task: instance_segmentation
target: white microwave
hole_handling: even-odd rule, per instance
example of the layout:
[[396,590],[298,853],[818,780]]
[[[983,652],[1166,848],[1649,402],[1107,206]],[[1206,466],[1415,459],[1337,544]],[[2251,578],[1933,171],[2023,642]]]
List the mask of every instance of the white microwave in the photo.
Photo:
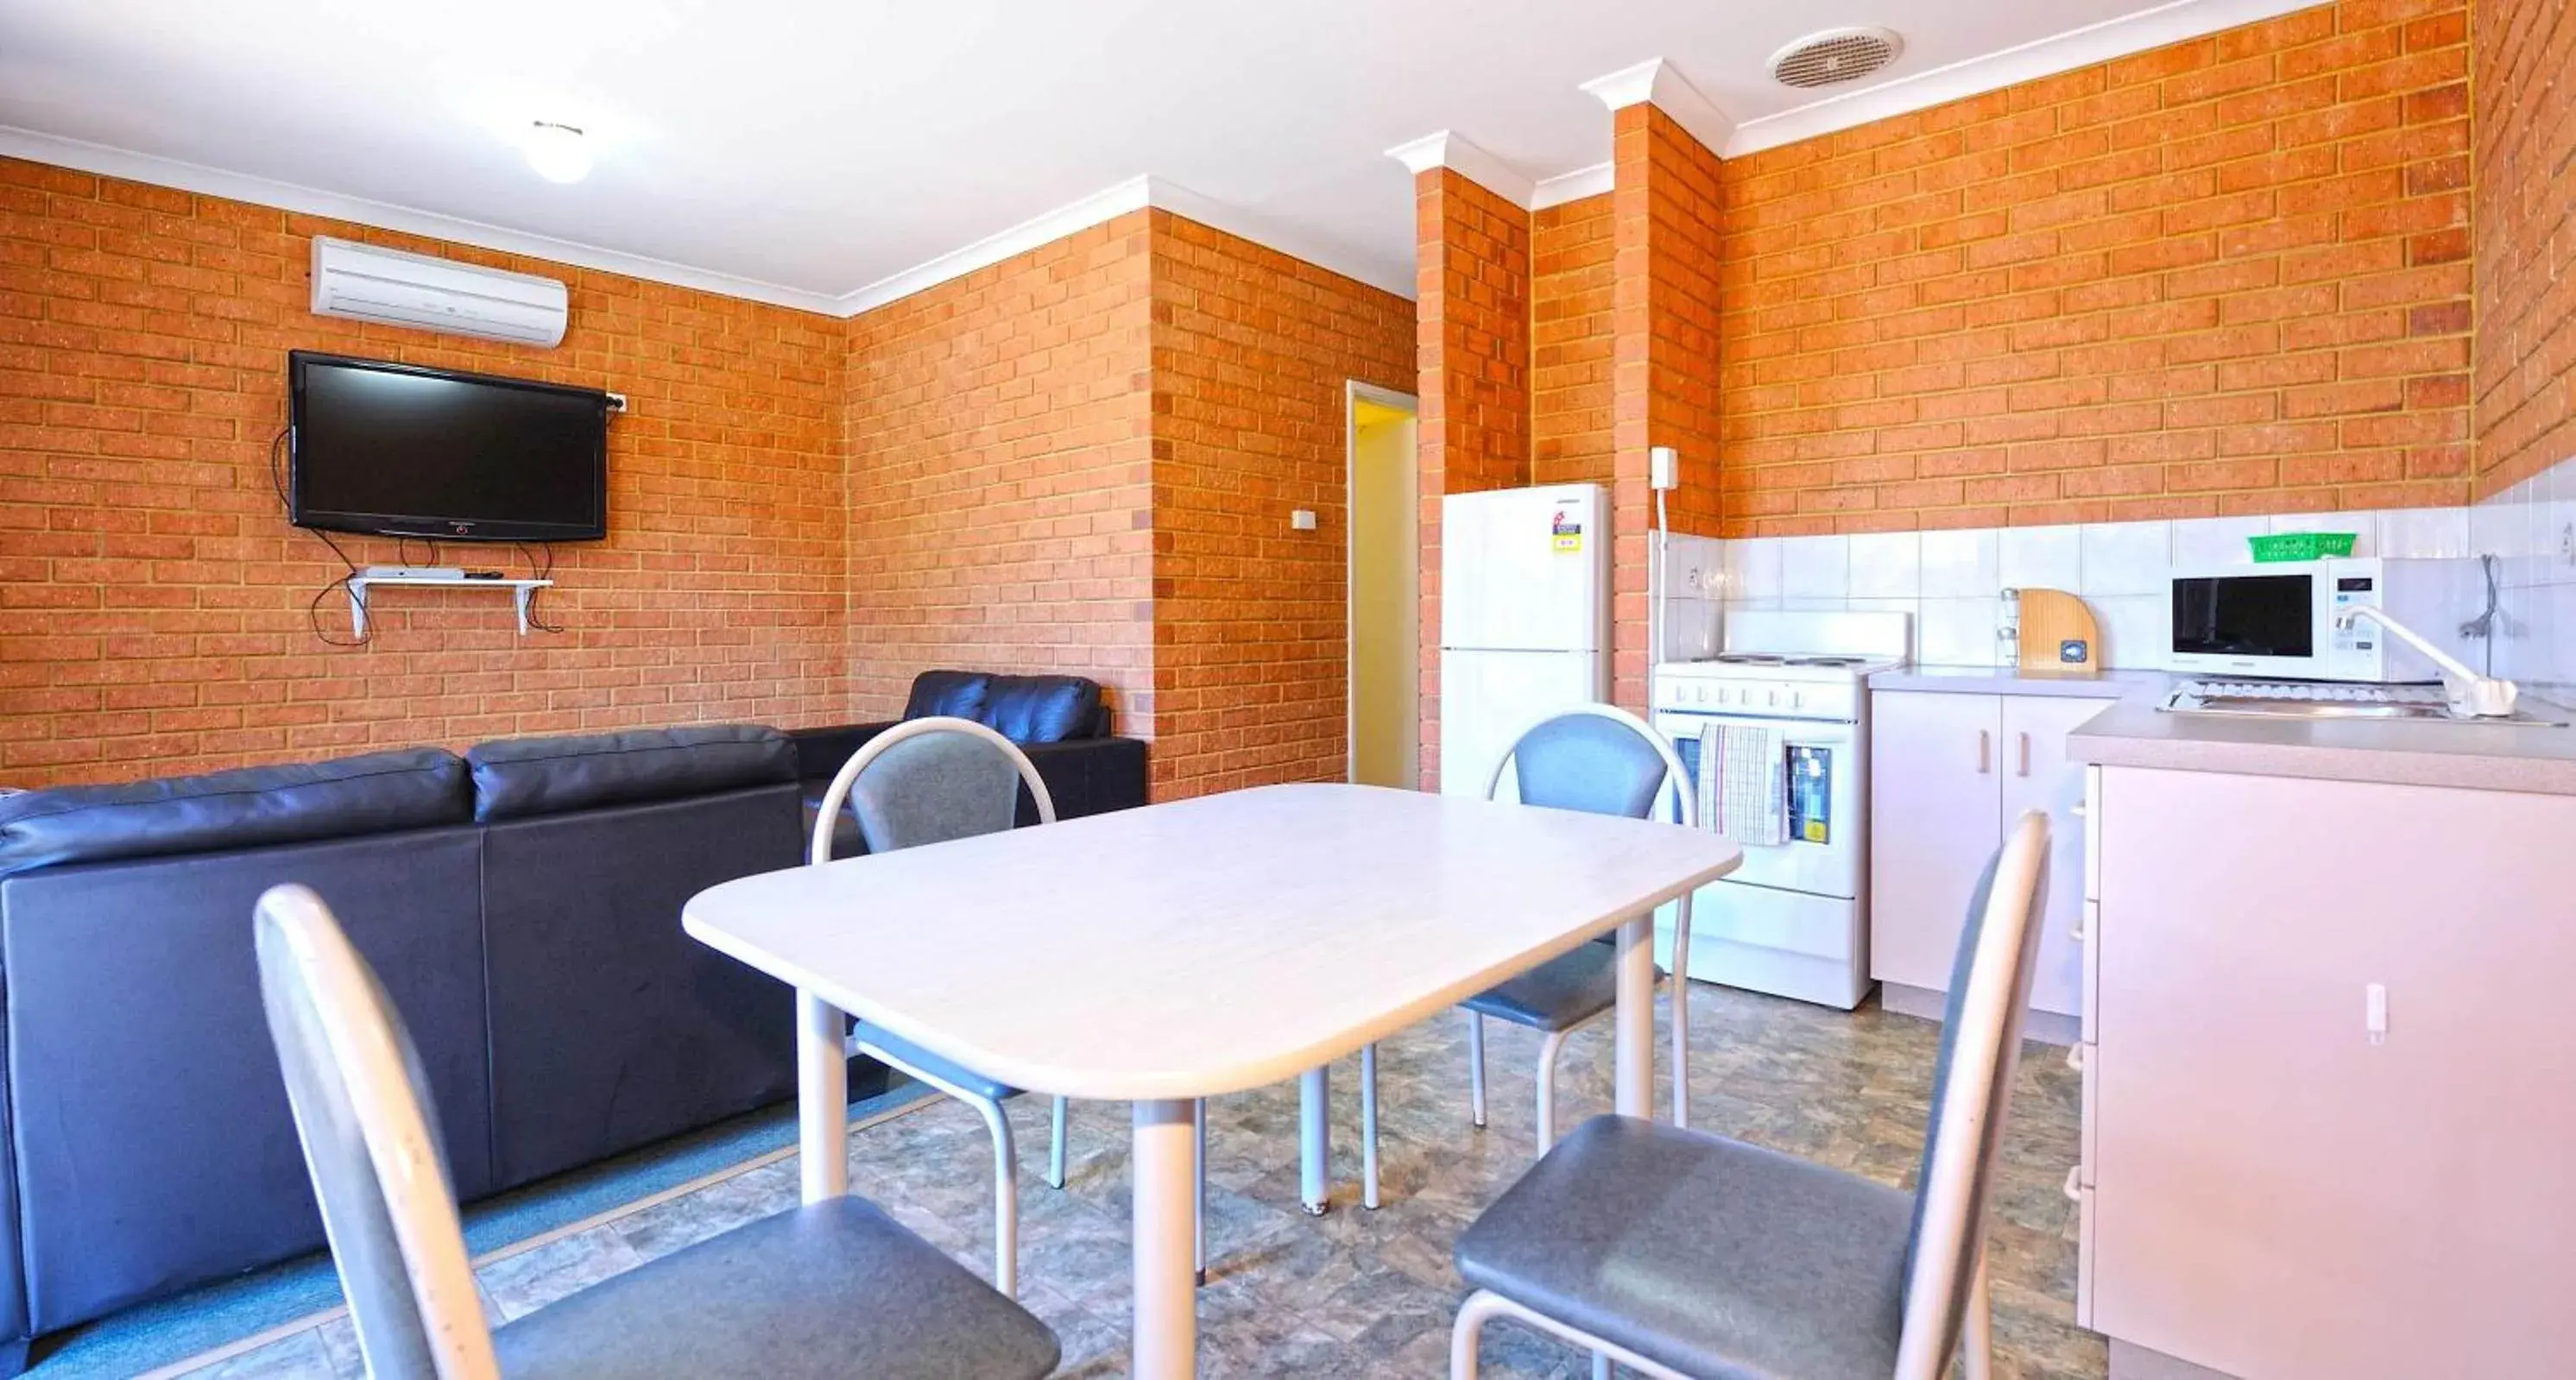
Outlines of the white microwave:
[[2168,665],[2177,671],[2273,678],[2389,683],[2437,680],[2440,674],[2431,661],[2366,620],[2346,629],[2334,626],[2339,611],[2356,604],[2374,606],[2474,666],[2482,659],[2460,634],[2460,625],[2483,611],[2485,587],[2479,562],[2469,558],[2365,558],[2266,565],[2242,565],[2172,573]]

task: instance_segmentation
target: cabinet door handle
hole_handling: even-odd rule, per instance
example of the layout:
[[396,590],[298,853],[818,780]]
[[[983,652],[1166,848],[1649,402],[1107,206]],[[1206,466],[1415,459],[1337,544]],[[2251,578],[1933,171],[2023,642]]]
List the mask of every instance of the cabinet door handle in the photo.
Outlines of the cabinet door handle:
[[2030,774],[2030,755],[2031,741],[2029,733],[2025,731],[2018,733],[2018,775],[2027,778]]
[[2080,1204],[2082,1200],[2080,1181],[2081,1164],[2070,1167],[2062,1190],[2069,1200]]
[[1977,770],[1979,774],[1986,774],[1990,771],[1991,735],[1987,730],[1980,729],[1978,735],[1978,763]]

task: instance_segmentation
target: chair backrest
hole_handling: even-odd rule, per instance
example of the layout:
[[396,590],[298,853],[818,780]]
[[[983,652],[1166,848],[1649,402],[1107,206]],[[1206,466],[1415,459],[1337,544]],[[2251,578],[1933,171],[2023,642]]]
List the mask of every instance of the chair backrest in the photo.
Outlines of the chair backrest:
[[381,1380],[482,1380],[497,1376],[492,1340],[484,1321],[417,1054],[375,976],[320,898],[303,885],[284,885],[266,891],[254,911],[254,937],[263,1003],[328,1238],[369,1372]]
[[1520,733],[1493,767],[1484,790],[1488,800],[1497,796],[1505,770],[1516,768],[1520,802],[1525,804],[1642,819],[1653,818],[1656,804],[1669,784],[1680,823],[1696,825],[1696,808],[1683,764],[1667,739],[1641,717],[1607,704],[1585,704],[1554,711]]
[[2030,810],[2019,818],[1972,895],[1951,976],[1934,1072],[1931,1105],[1907,1255],[1904,1315],[1896,1374],[1902,1380],[1935,1380],[1946,1372],[1959,1335],[1985,1234],[1985,1211],[2005,1126],[2040,933],[2038,922],[2049,850],[2049,828],[2046,814]]
[[1025,784],[1034,800],[1041,824],[1056,821],[1053,801],[1035,766],[1014,742],[991,727],[961,717],[933,716],[903,721],[874,736],[838,770],[819,805],[808,860],[817,865],[831,860],[832,827],[846,801],[852,808],[870,852],[877,853],[1011,829],[1016,819],[1018,791]]

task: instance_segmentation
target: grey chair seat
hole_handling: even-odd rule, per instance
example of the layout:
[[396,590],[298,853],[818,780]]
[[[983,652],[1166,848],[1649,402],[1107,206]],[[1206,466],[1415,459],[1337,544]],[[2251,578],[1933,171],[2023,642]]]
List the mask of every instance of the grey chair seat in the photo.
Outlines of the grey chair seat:
[[1460,1237],[1456,1261],[1467,1282],[1690,1375],[1723,1380],[1883,1380],[1895,1371],[1913,1196],[1841,1171],[1721,1137],[1630,1118],[1603,1115],[1570,1133]]
[[613,1277],[498,1329],[493,1338],[502,1373],[514,1380],[559,1376],[601,1380],[652,1377],[918,1377],[924,1379],[1044,1376],[1058,1362],[1058,1342],[1039,1321],[864,1200],[847,1197],[779,1213]]
[[975,1095],[997,1101],[1019,1096],[1022,1090],[965,1067],[880,1027],[858,1022],[854,1031],[861,1039],[885,1051],[894,1061]]
[[1461,1003],[1469,1011],[1544,1031],[1565,1030],[1616,1005],[1616,949],[1605,943],[1587,943],[1564,955],[1505,981]]

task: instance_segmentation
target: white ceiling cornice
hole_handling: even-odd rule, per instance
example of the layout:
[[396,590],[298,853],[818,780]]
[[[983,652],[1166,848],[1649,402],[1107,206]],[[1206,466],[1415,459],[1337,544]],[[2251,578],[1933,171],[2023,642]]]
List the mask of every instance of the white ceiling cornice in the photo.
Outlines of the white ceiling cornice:
[[1729,158],[1828,134],[2313,7],[2320,0],[2171,0],[2150,9],[1744,122],[1720,151]]
[[942,255],[835,297],[830,311],[839,316],[854,316],[1148,206],[1151,180],[1141,174]]
[[1437,168],[1446,167],[1524,209],[1531,208],[1535,184],[1531,177],[1452,130],[1443,130],[1387,149],[1386,154],[1417,175]]
[[834,299],[833,315],[854,316],[1132,212],[1150,207],[1183,217],[1410,300],[1417,288],[1410,272],[1392,273],[1343,247],[1285,231],[1262,218],[1159,177],[1140,175]]
[[1607,161],[1540,180],[1535,184],[1530,204],[1533,211],[1612,191],[1614,183],[1614,164]]
[[1672,62],[1659,57],[1580,84],[1580,89],[1598,98],[1613,112],[1642,103],[1651,103],[1682,126],[1711,153],[1724,153],[1736,132],[1736,122],[1700,92]]
[[1150,205],[1409,299],[1416,288],[1410,273],[1396,274],[1340,246],[1279,230],[1258,217],[1149,175],[1134,177],[896,274],[841,294],[819,293],[396,205],[0,125],[0,155],[299,213],[837,317],[853,316]]
[[818,313],[837,314],[834,296],[403,206],[0,125],[0,154],[90,173],[327,218]]
[[1177,215],[1409,300],[1416,295],[1417,283],[1410,261],[1394,268],[1370,260],[1345,246],[1295,232],[1268,219],[1158,177],[1148,177],[1148,202],[1155,208]]
[[[852,315],[1146,205],[1168,210],[1373,286],[1411,296],[1409,198],[1369,191],[1374,178],[1348,175],[1321,191],[1263,168],[1276,186],[1309,190],[1264,192],[1260,175],[1222,178],[1253,210],[1207,197],[1156,176],[1135,176],[934,258],[842,292],[830,284],[884,272],[888,256],[831,252],[828,224],[793,239],[801,257],[767,255],[760,225],[701,213],[684,236],[611,215],[544,220],[584,239],[507,228],[525,203],[487,189],[479,201],[442,182],[437,196],[479,210],[459,216],[319,188],[336,177],[331,158],[259,162],[287,175],[263,178],[187,159],[223,157],[221,140],[165,144],[189,154],[181,159],[0,124],[0,155],[837,317]],[[2148,8],[1780,110],[1781,91],[1754,84],[1697,86],[1663,56],[1582,84],[1612,110],[1650,100],[1720,155],[1735,158],[2309,8],[2316,0],[2116,0]],[[1514,136],[1518,158],[1555,175],[1539,177],[1448,129],[1385,151],[1415,172],[1445,166],[1525,209],[1551,206],[1608,189],[1596,120],[1558,114]],[[1091,176],[1115,176],[1157,165],[1189,172],[1202,150],[1173,150],[1132,129],[1113,141],[1094,140]],[[1464,123],[1495,118],[1494,100],[1525,107],[1526,91],[1564,79],[1531,65],[1507,92],[1467,90],[1456,112],[1434,114]],[[1641,35],[1633,51],[1676,53],[1714,83],[1729,60],[1721,43],[1706,53],[1669,25],[1661,36]],[[1012,212],[985,199],[971,215],[961,208],[915,244],[953,242]],[[698,246],[716,245],[708,258],[747,272],[726,272],[587,241],[609,239],[698,256]],[[1369,162],[1364,140],[1347,124],[1333,127],[1344,157]],[[55,0],[66,17],[112,9],[110,0]],[[1717,90],[1749,116],[1734,122],[1704,91]],[[23,100],[9,107],[20,124],[48,121]],[[73,127],[96,138],[118,138],[109,122]],[[2087,0],[2082,15],[2099,16],[2114,4]],[[801,287],[747,275],[776,271]],[[127,103],[151,104],[139,87]]]

